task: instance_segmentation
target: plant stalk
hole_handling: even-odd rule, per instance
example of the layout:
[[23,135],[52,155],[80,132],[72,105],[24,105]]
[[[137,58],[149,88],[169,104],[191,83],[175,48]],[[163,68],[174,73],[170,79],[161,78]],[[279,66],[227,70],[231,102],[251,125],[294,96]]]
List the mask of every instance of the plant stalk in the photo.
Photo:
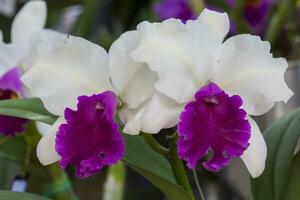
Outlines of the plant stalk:
[[154,150],[160,154],[164,156],[168,156],[170,154],[170,150],[166,148],[161,145],[155,140],[151,134],[141,133],[141,135],[144,139],[151,147]]
[[122,200],[124,197],[124,192],[126,176],[126,169],[124,163],[121,161],[114,165],[110,166],[108,170],[107,178],[105,183],[103,196],[103,200]]
[[171,155],[170,158],[171,166],[177,182],[179,185],[183,186],[185,190],[189,193],[192,199],[192,200],[196,200],[195,199],[190,183],[184,167],[183,161],[179,159],[177,152],[177,147],[176,142],[178,138],[177,134],[176,133],[176,137],[172,137],[172,138],[169,142],[170,151]]

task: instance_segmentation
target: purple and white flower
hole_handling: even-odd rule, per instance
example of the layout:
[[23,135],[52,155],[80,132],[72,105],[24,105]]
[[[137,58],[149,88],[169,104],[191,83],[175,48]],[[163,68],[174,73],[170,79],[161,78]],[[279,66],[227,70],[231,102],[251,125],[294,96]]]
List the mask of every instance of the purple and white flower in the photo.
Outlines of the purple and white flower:
[[37,156],[42,164],[47,165],[60,160],[60,165],[64,168],[71,164],[75,166],[76,170],[76,175],[82,178],[93,175],[101,170],[105,166],[114,164],[120,160],[124,154],[125,145],[117,124],[114,117],[118,103],[118,98],[112,91],[109,74],[108,65],[108,56],[106,51],[102,48],[86,40],[81,38],[59,33],[52,31],[47,30],[36,33],[32,39],[32,44],[34,51],[33,67],[23,75],[22,80],[24,84],[28,87],[33,95],[40,98],[48,110],[59,117],[55,123],[42,138],[39,143],[37,149]]
[[263,114],[272,108],[276,102],[282,101],[286,102],[293,94],[286,84],[284,78],[284,74],[287,68],[287,61],[282,58],[274,58],[270,52],[270,43],[261,40],[258,36],[244,34],[235,36],[223,41],[229,30],[229,19],[227,13],[219,13],[205,9],[196,20],[183,23],[179,20],[171,19],[158,23],[143,22],[138,25],[137,30],[124,33],[112,46],[109,53],[109,62],[112,82],[119,94],[123,105],[119,114],[125,126],[123,131],[130,134],[138,134],[142,131],[148,133],[157,133],[162,129],[172,127],[179,123],[179,129],[178,152],[180,157],[185,160],[190,168],[194,168],[197,164],[208,151],[213,151],[214,154],[210,161],[205,162],[204,166],[208,169],[216,171],[227,165],[232,157],[241,157],[253,178],[259,176],[264,170],[267,148],[263,137],[256,123],[250,116]]
[[[35,32],[40,30],[44,27],[46,19],[47,12],[46,5],[44,1],[30,1],[21,9],[14,19],[12,24],[11,33],[11,43],[7,44],[3,42],[2,34],[1,30],[0,33],[1,37],[0,42],[0,100],[23,97],[24,95],[24,89],[20,78],[23,70],[30,68],[30,60],[29,37]],[[13,135],[21,133],[24,131],[24,125],[26,122],[26,120],[14,117],[4,116],[0,115],[0,133],[6,135]]]

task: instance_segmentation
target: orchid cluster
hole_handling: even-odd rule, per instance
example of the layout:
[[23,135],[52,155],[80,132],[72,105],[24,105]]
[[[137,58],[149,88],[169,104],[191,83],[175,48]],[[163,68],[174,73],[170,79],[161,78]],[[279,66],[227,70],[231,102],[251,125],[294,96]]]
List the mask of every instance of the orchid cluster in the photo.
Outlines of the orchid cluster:
[[[186,1],[178,1],[178,5],[162,16],[163,22],[152,23],[147,21],[140,22],[135,30],[125,32],[113,43],[108,51],[100,46],[85,39],[44,28],[46,17],[46,4],[42,1],[29,1],[17,15],[12,26],[12,42],[8,44],[0,43],[0,100],[17,98],[34,97],[41,99],[45,108],[57,117],[56,122],[45,131],[37,147],[37,157],[44,166],[58,161],[63,169],[70,165],[74,166],[78,177],[85,178],[100,172],[104,167],[114,165],[124,158],[126,150],[123,134],[137,135],[144,134],[164,134],[163,130],[176,130],[175,134],[178,158],[185,162],[187,167],[193,170],[201,163],[206,170],[216,172],[227,166],[233,158],[241,158],[253,178],[260,176],[264,171],[267,154],[267,147],[263,136],[253,117],[266,113],[279,101],[287,102],[293,94],[285,82],[284,75],[288,65],[284,58],[273,58],[269,42],[261,40],[259,36],[244,34],[237,35],[227,38],[230,28],[230,20],[227,14],[207,9],[203,10],[198,17],[186,7]],[[0,132],[10,135],[21,133],[27,120],[19,118],[0,115]],[[252,15],[250,6],[244,17]],[[181,19],[166,19],[175,14]],[[159,14],[162,5],[155,7]],[[257,21],[249,21],[252,25],[257,25]],[[171,4],[171,0],[164,3]]]

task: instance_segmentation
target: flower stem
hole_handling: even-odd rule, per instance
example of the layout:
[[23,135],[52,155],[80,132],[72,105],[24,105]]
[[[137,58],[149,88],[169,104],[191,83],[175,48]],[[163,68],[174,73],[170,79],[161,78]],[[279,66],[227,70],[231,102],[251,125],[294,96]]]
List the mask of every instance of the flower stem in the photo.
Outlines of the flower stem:
[[121,161],[114,165],[110,166],[108,170],[108,172],[106,182],[104,187],[103,200],[121,200],[123,199],[125,183],[126,175],[126,169],[124,163]]
[[151,147],[154,150],[160,154],[164,156],[168,156],[170,152],[170,150],[166,148],[161,145],[155,140],[151,134],[141,133],[141,135],[144,139]]
[[199,194],[202,200],[205,200],[205,198],[202,190],[199,183],[196,171],[194,168],[193,173],[194,177],[197,187]]
[[195,199],[193,193],[188,177],[185,170],[183,162],[179,158],[177,152],[177,147],[176,143],[178,136],[176,137],[172,137],[172,138],[169,142],[170,151],[171,155],[170,160],[172,169],[175,176],[176,180],[179,185],[183,186],[185,190],[189,193],[192,199],[193,200]]

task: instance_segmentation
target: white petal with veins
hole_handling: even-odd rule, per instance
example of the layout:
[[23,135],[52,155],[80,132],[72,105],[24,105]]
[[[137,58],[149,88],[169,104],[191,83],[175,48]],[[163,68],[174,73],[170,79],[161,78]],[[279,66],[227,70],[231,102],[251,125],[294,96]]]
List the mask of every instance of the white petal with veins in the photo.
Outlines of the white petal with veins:
[[32,68],[22,76],[23,83],[29,88],[32,95],[41,98],[46,108],[54,114],[62,116],[65,108],[69,107],[74,109],[76,106],[78,96],[95,94],[103,92],[112,88],[109,78],[108,61],[108,55],[104,49],[82,38],[62,34],[52,31],[44,30],[33,36],[34,59]]
[[259,115],[263,114],[272,108],[275,102],[282,101],[286,102],[292,96],[293,92],[288,87],[284,79],[284,74],[288,66],[286,60],[282,58],[274,58],[270,52],[270,44],[261,40],[258,36],[244,34],[242,35],[238,35],[230,38],[225,42],[217,53],[214,71],[214,76],[212,80],[214,82],[227,92],[233,95],[240,95],[244,102],[243,108],[251,115]]

